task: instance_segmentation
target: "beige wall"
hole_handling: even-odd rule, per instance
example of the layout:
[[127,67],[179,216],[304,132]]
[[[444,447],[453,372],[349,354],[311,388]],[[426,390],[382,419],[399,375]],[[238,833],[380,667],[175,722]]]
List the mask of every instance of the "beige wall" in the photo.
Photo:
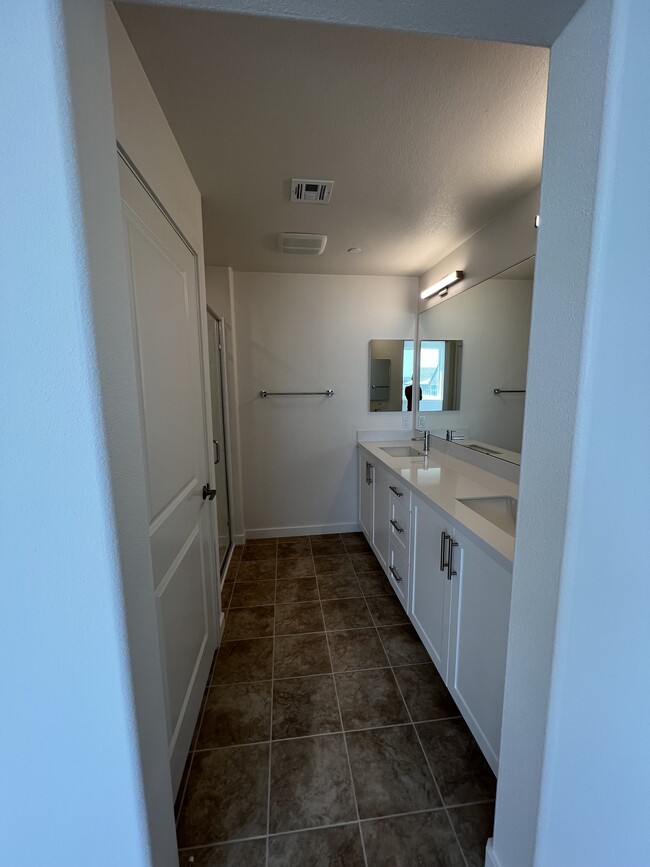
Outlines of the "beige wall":
[[[357,504],[356,435],[358,429],[400,429],[401,413],[371,413],[368,407],[369,341],[374,338],[414,338],[417,291],[417,278],[250,273],[237,273],[234,278],[237,348],[245,526],[252,534],[331,532],[357,529]],[[259,391],[322,391],[328,388],[335,390],[335,397],[259,397]]]

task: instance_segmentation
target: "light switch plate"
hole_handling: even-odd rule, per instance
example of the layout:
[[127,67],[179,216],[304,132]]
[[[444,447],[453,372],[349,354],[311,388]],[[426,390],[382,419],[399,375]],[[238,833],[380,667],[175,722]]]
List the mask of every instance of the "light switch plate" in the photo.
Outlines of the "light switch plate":
[[408,413],[404,413],[403,412],[401,421],[402,423],[401,425],[403,429],[409,429],[411,426],[411,421],[410,414]]
[[419,415],[418,419],[418,423],[417,427],[420,428],[424,428],[426,424],[426,419],[424,415]]

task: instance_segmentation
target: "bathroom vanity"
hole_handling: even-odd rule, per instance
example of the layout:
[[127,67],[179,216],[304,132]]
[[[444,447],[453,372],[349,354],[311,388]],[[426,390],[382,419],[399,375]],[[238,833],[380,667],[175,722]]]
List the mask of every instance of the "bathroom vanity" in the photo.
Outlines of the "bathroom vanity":
[[402,440],[391,442],[359,442],[359,518],[361,527],[404,608],[495,774],[498,768],[518,489],[516,484],[434,448],[424,456]]

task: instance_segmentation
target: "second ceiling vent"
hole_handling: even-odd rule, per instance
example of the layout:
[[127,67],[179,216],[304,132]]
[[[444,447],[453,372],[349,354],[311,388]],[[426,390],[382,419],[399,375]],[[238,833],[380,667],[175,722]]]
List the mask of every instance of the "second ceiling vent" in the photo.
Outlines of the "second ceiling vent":
[[278,236],[278,249],[281,253],[309,255],[320,255],[324,251],[328,236],[316,234],[296,233],[280,233]]
[[319,204],[328,204],[330,200],[333,185],[333,181],[325,181],[309,179],[297,179],[293,178],[291,182],[291,201]]

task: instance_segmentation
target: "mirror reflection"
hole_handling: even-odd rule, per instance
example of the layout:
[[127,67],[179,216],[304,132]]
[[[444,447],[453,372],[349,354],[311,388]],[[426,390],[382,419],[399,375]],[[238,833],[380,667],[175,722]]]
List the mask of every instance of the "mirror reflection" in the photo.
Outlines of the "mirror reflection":
[[436,340],[426,339],[419,342],[420,375],[420,411],[454,411],[460,409],[460,393],[463,340]]
[[369,404],[370,412],[395,412],[410,411],[412,407],[413,373],[414,361],[414,340],[375,339],[370,341]]
[[[420,377],[422,396],[419,406],[418,427],[427,427],[437,435],[449,438],[477,451],[517,463],[520,459],[533,285],[534,256],[469,289],[438,301],[419,315]],[[447,347],[449,343],[460,344],[457,349],[458,387],[456,391],[461,399],[453,405],[445,400],[446,370],[452,357]],[[435,350],[441,357],[443,344],[446,352],[441,371],[432,376],[436,363]],[[434,396],[424,392],[431,387],[440,391]],[[462,395],[460,391],[460,362],[462,358]],[[436,414],[427,418],[429,411]]]

